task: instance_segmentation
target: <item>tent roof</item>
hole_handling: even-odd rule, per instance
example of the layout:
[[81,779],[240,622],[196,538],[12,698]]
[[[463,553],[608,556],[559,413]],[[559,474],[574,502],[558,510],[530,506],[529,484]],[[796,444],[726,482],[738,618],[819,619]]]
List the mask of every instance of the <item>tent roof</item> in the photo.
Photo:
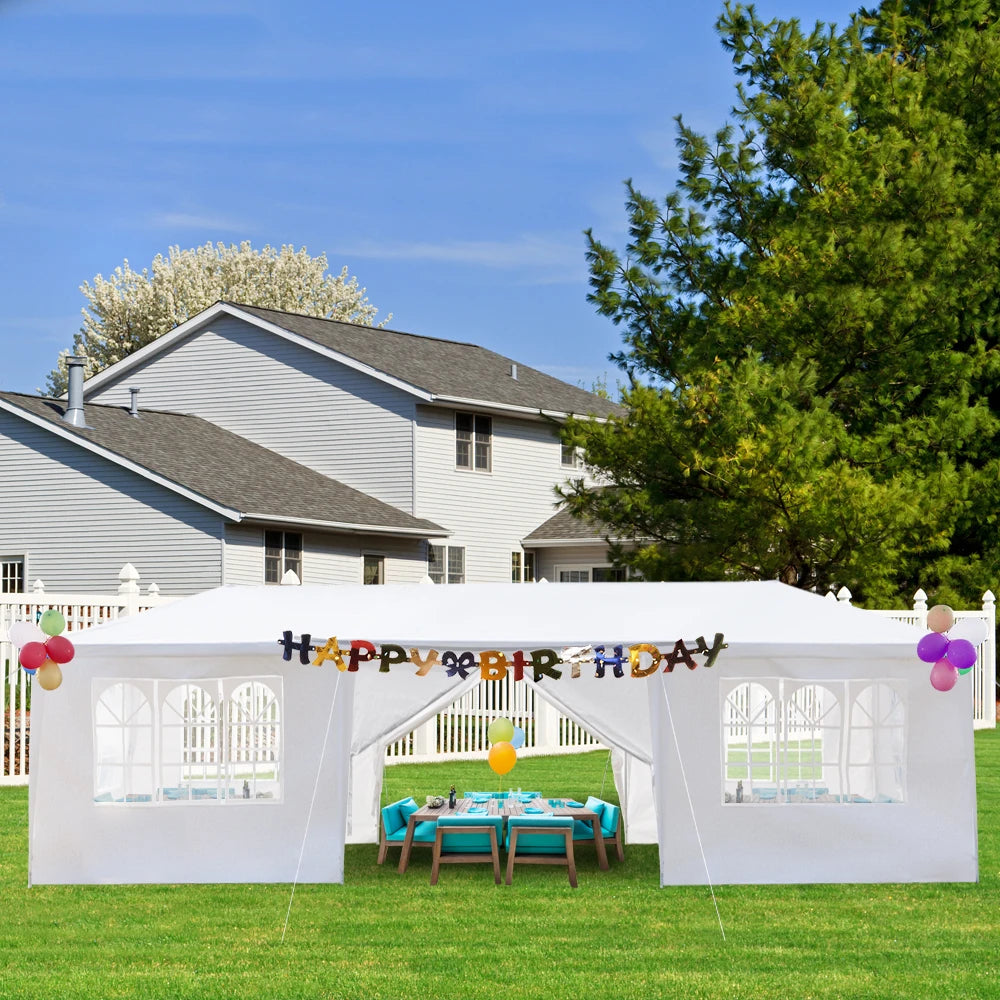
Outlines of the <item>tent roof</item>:
[[318,638],[358,639],[455,650],[559,648],[576,645],[651,642],[666,650],[676,641],[723,633],[730,649],[753,655],[843,655],[845,649],[898,654],[914,648],[920,632],[911,626],[775,582],[635,583],[579,585],[534,584],[398,585],[374,586],[329,585],[222,587],[75,635],[76,644],[114,654],[179,655],[247,655],[275,650],[284,629]]

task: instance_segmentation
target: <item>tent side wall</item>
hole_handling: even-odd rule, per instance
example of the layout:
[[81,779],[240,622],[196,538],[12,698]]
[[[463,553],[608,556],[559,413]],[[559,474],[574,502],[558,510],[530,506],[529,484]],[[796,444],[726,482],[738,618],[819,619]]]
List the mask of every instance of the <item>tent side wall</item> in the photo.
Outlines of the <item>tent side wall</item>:
[[[33,753],[29,805],[29,880],[33,884],[292,882],[342,882],[349,756],[353,705],[353,678],[334,670],[319,670],[267,656],[157,657],[136,658],[102,655],[100,648],[79,647],[74,662],[65,668],[63,685],[52,693],[36,689],[33,700]],[[278,676],[280,680],[281,794],[247,800],[240,795],[241,778],[237,777],[237,795],[224,801],[166,801],[156,735],[150,740],[149,768],[154,791],[149,801],[95,801],[96,738],[95,733],[95,691],[146,679],[146,691],[167,692],[186,682],[233,684]],[[143,740],[135,741],[137,757],[145,753]],[[184,739],[175,729],[170,736],[179,745]]]
[[[977,821],[972,728],[965,676],[948,695],[932,690],[924,666],[912,655],[826,659],[743,658],[732,648],[717,670],[678,671],[655,679],[650,702],[662,885],[802,883],[977,881],[978,875]],[[804,751],[804,740],[784,738],[803,705],[821,703],[817,690],[829,691],[828,708],[815,708],[817,739]],[[871,718],[891,723],[893,747],[871,757]],[[864,784],[870,776],[896,784],[899,795],[873,794]],[[741,712],[749,721],[746,751],[726,748],[729,742],[742,740]],[[777,775],[777,788],[755,791],[755,782]],[[871,691],[895,692],[879,706]],[[813,753],[812,744],[825,742],[827,749]],[[739,793],[728,790],[741,775]]]

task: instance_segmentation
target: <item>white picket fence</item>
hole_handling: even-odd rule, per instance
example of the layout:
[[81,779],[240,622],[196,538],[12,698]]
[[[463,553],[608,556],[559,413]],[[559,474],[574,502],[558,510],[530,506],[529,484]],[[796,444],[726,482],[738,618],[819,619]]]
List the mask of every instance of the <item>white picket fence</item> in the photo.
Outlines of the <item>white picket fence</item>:
[[[987,626],[987,638],[977,649],[977,662],[971,674],[972,681],[971,692],[973,723],[975,729],[996,728],[998,696],[996,684],[996,597],[990,589],[982,595],[982,606],[980,610],[955,610],[956,620],[971,619],[981,619]],[[928,610],[927,595],[921,588],[913,596],[913,606],[911,611],[893,610],[877,610],[872,613],[925,628]],[[844,586],[834,597],[837,601],[850,603],[852,594]]]
[[[509,673],[505,680],[483,682],[439,714],[387,748],[386,762],[418,762],[480,758],[488,749],[487,729],[493,718],[506,717],[526,732],[521,755],[578,753],[602,746],[595,738],[571,720],[563,716],[527,685],[515,683]],[[35,621],[47,608],[56,607],[66,616],[68,631],[86,628],[164,604],[177,598],[160,597],[155,583],[142,595],[137,571],[128,563],[121,571],[117,595],[49,594],[38,580],[29,594],[0,594],[0,664],[3,668],[4,720],[4,761],[0,784],[25,784],[28,776],[30,684],[18,665],[7,634],[14,621]],[[988,623],[988,638],[980,647],[978,660],[972,675],[972,705],[975,729],[996,726],[996,687],[995,598],[991,591],[985,592],[981,610],[955,612],[958,618],[979,617]],[[926,624],[927,598],[922,590],[916,591],[911,611],[888,610],[875,613],[921,626]],[[849,603],[851,594],[844,588],[829,598]]]
[[28,779],[30,735],[30,683],[25,673],[18,667],[15,649],[9,640],[9,627],[17,621],[36,622],[44,611],[54,608],[62,612],[66,620],[68,633],[128,616],[177,599],[159,596],[157,584],[151,584],[144,595],[140,592],[138,571],[130,564],[126,564],[119,573],[120,585],[116,594],[102,595],[46,592],[43,581],[37,579],[30,593],[16,594],[0,594],[0,664],[3,682],[4,759],[0,779],[0,784],[26,784]]

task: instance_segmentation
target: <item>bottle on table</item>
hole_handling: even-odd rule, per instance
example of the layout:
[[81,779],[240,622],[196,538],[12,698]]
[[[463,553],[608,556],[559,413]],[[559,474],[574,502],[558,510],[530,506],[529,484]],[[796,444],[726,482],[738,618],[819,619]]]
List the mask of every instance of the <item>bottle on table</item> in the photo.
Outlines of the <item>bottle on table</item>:
[[449,808],[454,809],[456,808],[457,800],[456,789],[453,784],[450,789],[449,796]]

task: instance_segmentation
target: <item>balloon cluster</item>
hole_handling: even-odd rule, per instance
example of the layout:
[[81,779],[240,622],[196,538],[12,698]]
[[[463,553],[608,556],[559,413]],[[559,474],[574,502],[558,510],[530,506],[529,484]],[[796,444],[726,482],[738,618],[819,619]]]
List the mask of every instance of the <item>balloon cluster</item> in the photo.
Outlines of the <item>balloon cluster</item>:
[[75,650],[69,639],[61,635],[67,625],[61,612],[51,608],[42,614],[37,625],[27,622],[18,622],[11,626],[9,634],[12,643],[20,648],[19,663],[29,677],[36,677],[37,683],[45,690],[54,690],[62,684],[61,665],[68,663],[74,658]]
[[487,735],[491,745],[488,755],[488,762],[492,770],[501,776],[512,770],[516,763],[517,757],[516,751],[525,743],[525,734],[522,728],[514,726],[510,720],[505,718],[497,718],[488,726]]
[[932,630],[917,643],[917,656],[924,662],[933,664],[930,674],[931,685],[938,691],[947,692],[955,686],[959,675],[967,674],[977,661],[977,646],[986,639],[988,632],[987,623],[981,619],[971,618],[956,622],[954,611],[946,605],[936,605],[930,609],[927,615],[927,627]]

